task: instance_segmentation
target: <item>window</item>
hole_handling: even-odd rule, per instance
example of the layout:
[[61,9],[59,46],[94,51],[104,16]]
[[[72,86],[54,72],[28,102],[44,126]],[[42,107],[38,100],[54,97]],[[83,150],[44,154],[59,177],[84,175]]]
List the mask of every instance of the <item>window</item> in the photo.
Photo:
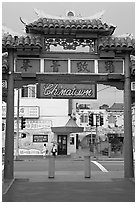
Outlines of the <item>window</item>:
[[109,115],[108,118],[108,123],[115,123],[116,121],[116,117],[112,115]]
[[88,117],[89,119],[88,114],[82,114],[80,117],[80,122],[83,123],[88,123]]
[[70,145],[74,145],[74,137],[70,137]]
[[36,85],[30,85],[22,87],[21,93],[21,97],[35,98],[36,96]]

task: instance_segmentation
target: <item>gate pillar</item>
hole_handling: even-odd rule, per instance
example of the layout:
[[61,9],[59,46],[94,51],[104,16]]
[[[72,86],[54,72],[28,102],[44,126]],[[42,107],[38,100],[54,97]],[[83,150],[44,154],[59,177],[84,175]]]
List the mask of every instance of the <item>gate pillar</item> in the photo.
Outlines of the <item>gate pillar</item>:
[[14,171],[13,172],[14,148],[14,52],[11,48],[8,53],[8,61],[9,69],[7,85],[8,84],[7,102],[6,120],[6,126],[5,143],[5,150],[4,167],[4,179],[13,179],[13,175]]
[[125,75],[124,92],[124,174],[125,178],[130,178],[134,177],[133,159],[133,153],[132,136],[132,122],[131,105],[131,91],[130,68],[130,55],[127,53],[125,56],[125,61],[124,65]]

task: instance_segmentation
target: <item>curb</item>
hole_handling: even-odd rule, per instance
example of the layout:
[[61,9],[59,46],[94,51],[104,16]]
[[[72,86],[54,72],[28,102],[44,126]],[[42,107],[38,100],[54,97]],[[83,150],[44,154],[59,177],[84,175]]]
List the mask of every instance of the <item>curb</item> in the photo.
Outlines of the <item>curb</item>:
[[[92,161],[124,161],[124,159],[122,158],[97,158],[99,159],[93,158],[91,156]],[[71,160],[80,161],[84,161],[84,157],[76,157],[78,158],[74,158]]]
[[5,180],[2,184],[2,194],[5,195],[8,191],[12,185],[15,180],[15,178],[7,180]]

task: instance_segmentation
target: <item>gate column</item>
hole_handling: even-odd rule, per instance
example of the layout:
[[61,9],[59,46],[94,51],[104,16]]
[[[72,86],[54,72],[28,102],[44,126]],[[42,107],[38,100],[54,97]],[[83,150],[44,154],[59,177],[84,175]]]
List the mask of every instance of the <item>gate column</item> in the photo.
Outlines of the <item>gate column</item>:
[[134,177],[133,159],[133,153],[132,136],[132,122],[131,105],[131,83],[130,76],[131,78],[130,69],[130,55],[127,53],[125,56],[125,62],[124,66],[125,74],[124,93],[124,174],[125,178],[130,178]]
[[7,100],[7,104],[6,121],[6,126],[5,143],[5,150],[4,167],[4,179],[13,179],[13,169],[14,151],[14,52],[11,48],[8,53],[8,63],[9,67],[8,82],[8,87]]

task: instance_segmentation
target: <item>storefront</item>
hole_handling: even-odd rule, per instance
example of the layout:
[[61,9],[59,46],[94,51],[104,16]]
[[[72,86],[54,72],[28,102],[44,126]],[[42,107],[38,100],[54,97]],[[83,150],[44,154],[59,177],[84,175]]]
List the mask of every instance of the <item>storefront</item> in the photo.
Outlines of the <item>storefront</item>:
[[79,127],[76,123],[75,119],[71,117],[70,118],[66,124],[65,126],[57,127],[51,127],[51,128],[54,133],[54,138],[57,143],[58,155],[69,155],[71,153],[76,152],[76,148],[77,144],[76,145],[77,140],[76,137],[76,133],[79,133],[84,131],[84,129],[83,127]]

